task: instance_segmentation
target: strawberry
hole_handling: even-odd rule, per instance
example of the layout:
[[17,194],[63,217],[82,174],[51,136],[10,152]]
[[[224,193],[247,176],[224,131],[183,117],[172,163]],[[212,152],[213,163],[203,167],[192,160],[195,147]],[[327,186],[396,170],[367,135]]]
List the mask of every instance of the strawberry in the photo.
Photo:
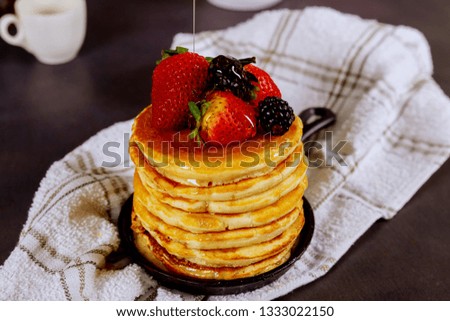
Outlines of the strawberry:
[[205,142],[212,142],[224,146],[232,142],[238,141],[241,142],[255,136],[257,131],[256,112],[253,106],[239,98],[235,96],[229,91],[214,91],[207,97],[207,101],[202,104],[200,109],[195,103],[191,103],[189,106],[197,124],[196,128],[191,133],[190,137],[199,140],[199,138]]
[[189,113],[188,103],[191,101],[196,101],[200,100],[205,90],[209,64],[206,58],[194,53],[189,52],[183,48],[177,47],[176,50],[163,51],[163,57],[154,70],[152,80],[153,85],[151,94],[152,102],[152,123],[154,127],[164,129],[170,129],[179,130],[187,127],[187,121]]
[[244,69],[254,75],[259,81],[252,84],[260,88],[256,92],[256,98],[250,102],[255,106],[258,106],[259,102],[270,96],[275,97],[281,98],[281,93],[279,89],[268,73],[253,64],[248,64],[244,66]]

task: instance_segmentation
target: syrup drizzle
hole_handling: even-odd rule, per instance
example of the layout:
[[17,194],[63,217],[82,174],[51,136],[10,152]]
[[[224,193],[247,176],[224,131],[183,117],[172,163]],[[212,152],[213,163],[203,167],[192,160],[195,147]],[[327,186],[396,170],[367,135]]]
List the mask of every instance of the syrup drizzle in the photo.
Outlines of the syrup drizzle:
[[195,42],[196,26],[196,0],[193,0],[193,52],[195,52]]

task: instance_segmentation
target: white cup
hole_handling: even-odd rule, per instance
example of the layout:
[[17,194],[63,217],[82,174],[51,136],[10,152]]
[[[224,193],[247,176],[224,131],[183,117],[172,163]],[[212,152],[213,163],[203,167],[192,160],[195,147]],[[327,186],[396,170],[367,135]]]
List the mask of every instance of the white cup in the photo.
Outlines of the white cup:
[[[15,4],[15,14],[6,14],[0,20],[0,35],[9,44],[22,47],[32,54],[41,62],[47,64],[60,64],[68,62],[75,58],[79,51],[84,41],[87,21],[86,14],[86,4],[85,0],[18,0]],[[9,29],[10,25],[15,25],[17,32],[15,35],[10,34]]]
[[283,0],[207,0],[212,4],[220,8],[229,10],[242,11],[255,11],[259,10],[266,9],[275,5]]

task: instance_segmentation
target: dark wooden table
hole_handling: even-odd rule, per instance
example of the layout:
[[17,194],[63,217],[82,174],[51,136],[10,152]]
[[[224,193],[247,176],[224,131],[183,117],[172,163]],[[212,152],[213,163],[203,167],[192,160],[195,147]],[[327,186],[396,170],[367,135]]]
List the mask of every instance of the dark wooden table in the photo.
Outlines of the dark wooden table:
[[[88,1],[88,28],[86,40],[78,58],[66,65],[48,66],[39,63],[29,53],[0,41],[0,141],[2,148],[0,159],[0,264],[4,261],[15,246],[34,194],[48,167],[98,131],[116,122],[133,118],[150,101],[151,73],[161,49],[169,47],[175,32],[191,32],[191,2],[187,0],[158,1],[141,0],[111,1]],[[358,241],[326,276],[287,295],[281,299],[297,300],[450,300],[450,162],[448,161],[417,193],[392,221],[379,221]],[[409,25],[422,31],[430,42],[435,66],[435,78],[447,94],[450,94],[450,66],[449,62],[450,4],[447,0],[412,1],[408,0],[349,0],[343,1],[321,0],[284,0],[277,8],[285,7],[300,9],[306,6],[330,6],[339,10],[388,23]],[[203,0],[197,0],[197,31],[225,28],[250,18],[255,12],[234,12],[217,9]]]

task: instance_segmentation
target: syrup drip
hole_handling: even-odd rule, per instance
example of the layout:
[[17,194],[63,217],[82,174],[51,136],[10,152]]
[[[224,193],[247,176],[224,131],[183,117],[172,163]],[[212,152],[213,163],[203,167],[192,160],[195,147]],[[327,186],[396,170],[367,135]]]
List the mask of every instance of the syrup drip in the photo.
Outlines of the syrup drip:
[[193,52],[195,52],[195,42],[196,26],[196,0],[193,0],[193,31]]

